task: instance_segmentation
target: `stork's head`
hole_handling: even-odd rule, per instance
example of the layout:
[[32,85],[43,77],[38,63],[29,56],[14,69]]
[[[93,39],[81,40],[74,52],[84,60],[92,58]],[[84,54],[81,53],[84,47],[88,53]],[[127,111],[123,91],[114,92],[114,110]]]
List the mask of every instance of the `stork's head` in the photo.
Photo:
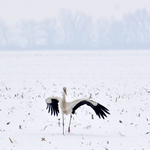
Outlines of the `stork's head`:
[[67,87],[63,87],[63,91],[67,96],[66,88]]

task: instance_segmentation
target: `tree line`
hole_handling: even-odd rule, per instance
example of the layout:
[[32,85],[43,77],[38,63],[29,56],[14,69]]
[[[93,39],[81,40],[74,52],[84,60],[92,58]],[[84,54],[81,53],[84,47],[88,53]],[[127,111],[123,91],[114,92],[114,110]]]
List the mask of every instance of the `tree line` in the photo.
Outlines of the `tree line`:
[[63,9],[59,12],[59,16],[56,18],[48,18],[38,22],[34,20],[22,20],[18,23],[12,26],[11,26],[0,17],[0,50],[14,50],[19,49],[17,50],[46,49],[77,49],[75,50],[82,49],[150,49],[150,13],[145,9],[140,9],[133,13],[130,12],[124,15],[121,20],[117,20],[112,17],[108,19],[104,18],[99,18],[94,22],[92,17],[80,11],[73,12],[73,11],[67,9]]

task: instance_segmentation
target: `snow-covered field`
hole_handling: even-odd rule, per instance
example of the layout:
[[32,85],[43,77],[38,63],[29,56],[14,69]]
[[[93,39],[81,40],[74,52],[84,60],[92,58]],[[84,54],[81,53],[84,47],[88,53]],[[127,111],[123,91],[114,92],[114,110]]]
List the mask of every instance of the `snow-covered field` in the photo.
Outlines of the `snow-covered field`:
[[[12,52],[6,51],[8,52],[0,52],[0,150],[45,150],[49,149],[68,150],[75,150],[79,149],[92,150],[150,150],[150,51],[65,51],[27,51],[22,52],[16,51]],[[67,133],[69,121],[69,116],[65,116],[65,136],[62,135],[61,113],[57,118],[47,113],[45,99],[50,96],[61,96],[63,86],[66,86],[68,95],[66,100],[71,101],[75,99],[92,96],[92,99],[100,103],[109,109],[111,114],[105,120],[99,119],[91,108],[85,105],[78,109],[73,117],[71,128],[71,133]],[[91,118],[93,114],[94,119]]]

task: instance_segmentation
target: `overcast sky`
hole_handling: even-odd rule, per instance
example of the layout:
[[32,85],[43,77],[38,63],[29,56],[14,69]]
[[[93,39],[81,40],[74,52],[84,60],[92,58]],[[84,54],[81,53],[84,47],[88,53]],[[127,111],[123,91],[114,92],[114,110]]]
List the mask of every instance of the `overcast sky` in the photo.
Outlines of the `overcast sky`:
[[59,12],[62,8],[69,8],[72,10],[78,10],[82,11],[87,14],[93,16],[94,19],[97,19],[99,17],[108,17],[113,16],[118,19],[120,19],[124,13],[131,12],[135,12],[137,9],[142,8],[146,8],[150,13],[150,0],[0,0],[0,18],[2,18],[6,21],[12,23],[18,22],[20,20],[26,20],[33,19],[39,21],[49,17],[54,17],[58,16]]

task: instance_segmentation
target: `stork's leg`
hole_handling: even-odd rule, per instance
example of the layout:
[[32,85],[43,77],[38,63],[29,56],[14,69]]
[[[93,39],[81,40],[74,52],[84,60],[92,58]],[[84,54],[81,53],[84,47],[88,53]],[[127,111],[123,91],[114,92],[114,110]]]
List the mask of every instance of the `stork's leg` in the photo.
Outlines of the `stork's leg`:
[[64,114],[62,114],[62,118],[63,130],[63,136],[64,134]]
[[70,131],[70,127],[72,116],[72,114],[70,114],[70,120],[68,130],[69,133]]

